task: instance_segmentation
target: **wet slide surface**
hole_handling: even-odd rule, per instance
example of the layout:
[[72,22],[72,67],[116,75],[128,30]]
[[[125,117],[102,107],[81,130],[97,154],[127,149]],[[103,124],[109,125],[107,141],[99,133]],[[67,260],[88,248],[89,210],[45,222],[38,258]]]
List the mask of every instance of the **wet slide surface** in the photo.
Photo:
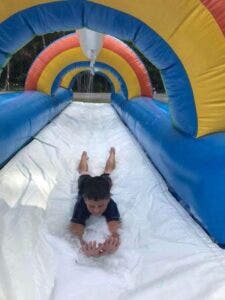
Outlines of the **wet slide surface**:
[[[225,293],[225,252],[212,242],[204,232],[168,192],[164,181],[152,165],[137,142],[120,120],[115,111],[107,104],[93,104],[73,103],[63,113],[37,135],[35,140],[18,153],[0,172],[0,210],[1,214],[0,227],[0,299],[15,300],[48,300],[74,300],[78,299],[89,300],[101,299],[114,300],[124,299],[185,300],[223,300]],[[76,199],[78,174],[76,167],[83,149],[88,152],[90,173],[94,175],[101,174],[111,145],[116,147],[117,167],[111,176],[113,181],[112,197],[117,203],[122,217],[121,246],[115,254],[99,258],[88,258],[83,256],[69,232],[68,226]],[[84,238],[88,240],[94,239],[101,241],[108,235],[105,218],[89,218]]]

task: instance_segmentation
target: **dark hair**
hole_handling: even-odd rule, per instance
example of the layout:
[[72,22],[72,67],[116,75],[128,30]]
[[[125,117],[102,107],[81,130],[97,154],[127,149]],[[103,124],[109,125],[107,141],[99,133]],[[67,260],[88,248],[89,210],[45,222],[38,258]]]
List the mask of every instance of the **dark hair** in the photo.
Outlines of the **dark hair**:
[[104,199],[109,199],[111,194],[110,195],[110,190],[111,186],[109,181],[105,178],[101,176],[97,176],[93,177],[89,177],[84,183],[82,189],[82,195],[83,197],[88,199],[92,199],[96,201]]

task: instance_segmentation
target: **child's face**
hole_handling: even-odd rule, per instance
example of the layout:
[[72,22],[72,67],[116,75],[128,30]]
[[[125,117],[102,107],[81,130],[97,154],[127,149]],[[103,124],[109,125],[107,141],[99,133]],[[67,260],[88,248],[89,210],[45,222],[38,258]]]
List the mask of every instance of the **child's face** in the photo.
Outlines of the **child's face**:
[[108,205],[109,201],[108,199],[104,199],[96,201],[91,199],[85,199],[85,203],[89,212],[93,215],[95,216],[99,216],[103,214],[106,209]]

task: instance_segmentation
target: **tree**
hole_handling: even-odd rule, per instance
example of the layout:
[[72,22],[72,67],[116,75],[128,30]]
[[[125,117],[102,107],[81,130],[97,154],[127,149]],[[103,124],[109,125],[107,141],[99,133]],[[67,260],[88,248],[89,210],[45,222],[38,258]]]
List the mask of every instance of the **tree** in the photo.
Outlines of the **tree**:
[[10,89],[23,89],[28,71],[33,62],[37,56],[41,51],[55,40],[65,35],[65,32],[58,32],[40,36],[37,36],[27,44],[21,49],[13,55],[9,63],[4,68],[0,78],[0,88],[4,88],[7,80],[9,77],[8,72],[10,63],[10,79],[9,83]]

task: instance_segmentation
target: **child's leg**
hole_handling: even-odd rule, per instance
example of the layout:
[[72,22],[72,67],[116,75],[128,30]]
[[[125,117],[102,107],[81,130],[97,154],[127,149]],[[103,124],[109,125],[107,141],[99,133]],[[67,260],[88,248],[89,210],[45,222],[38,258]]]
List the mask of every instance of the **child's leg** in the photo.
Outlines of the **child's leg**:
[[115,155],[115,148],[113,147],[111,147],[110,152],[110,154],[106,162],[105,169],[104,168],[104,173],[109,174],[114,170],[116,166]]
[[82,155],[81,156],[80,162],[78,167],[78,171],[81,175],[88,174],[88,162],[87,164],[88,159],[89,159],[86,151],[83,151]]

